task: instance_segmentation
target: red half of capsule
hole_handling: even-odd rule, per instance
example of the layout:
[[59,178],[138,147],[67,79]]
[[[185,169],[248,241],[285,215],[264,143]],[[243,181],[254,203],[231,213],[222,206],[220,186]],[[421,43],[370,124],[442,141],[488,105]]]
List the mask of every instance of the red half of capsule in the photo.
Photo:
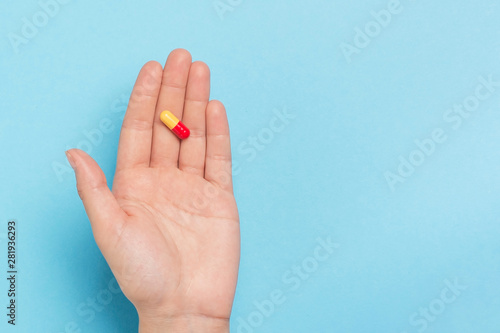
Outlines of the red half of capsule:
[[190,133],[189,129],[180,121],[176,124],[176,126],[171,129],[174,134],[180,139],[185,139],[189,137]]

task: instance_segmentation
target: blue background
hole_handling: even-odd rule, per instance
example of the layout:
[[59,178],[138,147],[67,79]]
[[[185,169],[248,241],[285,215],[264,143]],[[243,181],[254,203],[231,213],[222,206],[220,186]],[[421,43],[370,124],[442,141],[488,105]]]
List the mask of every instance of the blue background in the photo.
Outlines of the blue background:
[[[170,51],[180,46],[189,50],[195,60],[204,60],[212,70],[212,98],[223,100],[229,113],[234,161],[239,165],[234,184],[241,217],[242,249],[240,276],[232,318],[232,332],[382,332],[386,333],[439,332],[498,332],[500,325],[500,171],[500,86],[456,128],[443,117],[453,106],[473,95],[482,77],[500,81],[500,6],[497,1],[401,0],[399,10],[384,27],[373,25],[374,14],[388,7],[391,1],[221,1],[232,9],[218,13],[212,1],[69,1],[44,23],[42,15],[38,32],[16,47],[11,41],[13,33],[23,38],[22,27],[43,9],[38,1],[0,3],[0,104],[0,185],[0,247],[4,249],[7,219],[17,219],[19,235],[18,325],[13,330],[1,314],[0,332],[64,332],[66,325],[75,325],[83,332],[134,332],[138,321],[133,307],[122,294],[113,294],[113,300],[92,315],[79,315],[78,308],[107,289],[112,275],[95,243],[63,151],[77,146],[90,152],[112,181],[120,127],[127,100],[140,67],[150,59],[163,63]],[[437,127],[447,136],[404,181],[390,188],[384,173],[397,174],[401,156],[406,159],[418,148],[414,141],[429,139]],[[318,238],[329,238],[340,245],[327,260],[318,263],[298,285],[286,281],[295,265],[311,264]],[[343,42],[354,46],[357,28],[364,30],[367,25],[372,28],[369,44],[347,58],[342,51]],[[295,115],[283,129],[269,138],[269,125],[277,109]],[[285,301],[264,315],[254,302],[266,303],[274,289],[283,291]],[[467,286],[448,304],[439,299],[449,283]],[[114,127],[99,140],[88,138],[104,119]],[[252,156],[247,152],[249,137],[260,137],[266,144]],[[5,278],[0,284],[1,308],[7,303]],[[431,307],[436,315],[423,321],[419,309]]]

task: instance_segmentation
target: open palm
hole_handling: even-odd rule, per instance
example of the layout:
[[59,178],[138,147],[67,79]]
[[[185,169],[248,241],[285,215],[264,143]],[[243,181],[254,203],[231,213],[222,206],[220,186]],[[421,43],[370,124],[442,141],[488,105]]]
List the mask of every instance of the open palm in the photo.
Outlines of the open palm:
[[[230,315],[236,284],[239,259],[239,227],[238,214],[232,190],[229,130],[224,106],[218,101],[209,101],[210,75],[208,67],[202,62],[192,62],[190,53],[179,48],[170,54],[163,70],[158,62],[148,62],[138,75],[123,122],[119,145],[116,170],[112,193],[108,188],[105,177],[96,162],[80,149],[68,150],[68,158],[75,169],[78,190],[90,220],[96,241],[125,294],[136,307],[140,318],[163,318],[167,320],[186,317],[200,317],[226,321]],[[161,123],[159,114],[164,110],[171,110],[191,131],[191,136],[181,142]]]

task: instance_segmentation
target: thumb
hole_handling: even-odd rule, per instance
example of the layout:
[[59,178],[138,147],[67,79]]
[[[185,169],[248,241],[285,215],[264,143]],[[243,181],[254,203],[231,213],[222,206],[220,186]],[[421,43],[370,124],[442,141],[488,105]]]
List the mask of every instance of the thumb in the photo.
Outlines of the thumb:
[[110,238],[116,238],[119,234],[125,220],[126,214],[120,207],[114,196],[108,187],[104,173],[99,166],[88,154],[81,150],[77,149],[71,149],[66,152],[68,161],[75,171],[78,193],[82,201],[91,224],[95,239],[98,246],[102,249],[100,245],[109,244]]

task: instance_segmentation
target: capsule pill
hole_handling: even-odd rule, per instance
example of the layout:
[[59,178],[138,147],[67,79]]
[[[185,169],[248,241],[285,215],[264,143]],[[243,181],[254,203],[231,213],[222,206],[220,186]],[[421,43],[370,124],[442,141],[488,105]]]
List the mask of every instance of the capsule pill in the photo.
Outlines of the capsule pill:
[[180,139],[185,139],[189,137],[190,133],[189,129],[177,118],[169,111],[164,111],[160,114],[160,118],[163,123]]

